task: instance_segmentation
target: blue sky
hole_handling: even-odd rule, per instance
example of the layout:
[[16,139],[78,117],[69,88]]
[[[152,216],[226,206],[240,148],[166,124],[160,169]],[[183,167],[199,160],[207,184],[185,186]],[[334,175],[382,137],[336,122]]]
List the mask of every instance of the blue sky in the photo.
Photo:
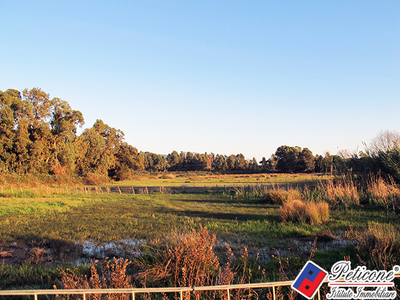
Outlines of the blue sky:
[[336,153],[340,150],[363,150],[362,141],[368,142],[382,130],[400,130],[400,0],[372,1],[362,0],[332,1],[118,1],[0,1],[0,90],[39,87],[51,95],[68,101],[73,108],[82,111],[88,128],[98,119],[124,132],[126,141],[140,150],[166,154],[174,150],[228,154],[243,153],[248,159],[268,157],[281,145],[307,147],[315,154]]

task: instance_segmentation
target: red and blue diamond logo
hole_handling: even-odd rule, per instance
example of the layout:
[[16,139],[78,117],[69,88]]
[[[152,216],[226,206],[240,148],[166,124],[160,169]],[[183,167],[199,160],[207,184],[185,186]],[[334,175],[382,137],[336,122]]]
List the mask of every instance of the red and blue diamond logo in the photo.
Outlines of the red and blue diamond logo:
[[323,269],[316,264],[311,261],[308,261],[296,278],[291,286],[293,289],[308,299],[312,299],[315,295],[322,284],[328,273]]

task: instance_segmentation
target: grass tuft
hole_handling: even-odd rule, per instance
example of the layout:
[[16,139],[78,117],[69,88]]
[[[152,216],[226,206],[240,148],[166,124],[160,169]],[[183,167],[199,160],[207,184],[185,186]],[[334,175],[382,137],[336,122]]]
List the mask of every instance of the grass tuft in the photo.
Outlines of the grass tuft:
[[316,225],[321,224],[329,220],[329,207],[328,203],[324,202],[317,202],[319,203],[312,202],[308,202],[300,200],[291,200],[284,203],[280,210],[280,215],[283,222],[306,223],[312,225]]

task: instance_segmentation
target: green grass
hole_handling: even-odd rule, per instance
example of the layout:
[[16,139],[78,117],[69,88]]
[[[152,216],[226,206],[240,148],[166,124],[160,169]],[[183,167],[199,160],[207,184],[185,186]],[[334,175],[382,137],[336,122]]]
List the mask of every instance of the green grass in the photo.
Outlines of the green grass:
[[[287,248],[292,248],[292,254],[303,253],[300,260],[293,265],[297,268],[307,259],[300,248],[310,244],[315,238],[328,235],[341,236],[350,228],[358,229],[367,227],[368,222],[374,221],[383,224],[393,224],[396,228],[400,228],[400,219],[386,212],[383,207],[371,206],[331,209],[330,221],[319,226],[304,224],[280,222],[279,213],[279,205],[266,204],[259,201],[239,200],[225,194],[165,194],[161,193],[145,194],[49,194],[39,198],[20,198],[0,197],[0,247],[6,248],[13,242],[29,244],[42,241],[46,248],[52,248],[54,266],[35,266],[26,264],[9,266],[4,264],[0,269],[1,288],[20,287],[24,286],[46,288],[59,277],[56,267],[82,256],[82,247],[75,242],[91,240],[98,244],[126,239],[149,240],[166,236],[172,231],[189,231],[205,225],[211,233],[216,234],[219,241],[227,241],[236,252],[246,246],[253,250],[253,255],[258,251],[265,250],[272,254],[273,248],[282,249],[284,254]],[[349,255],[356,261],[355,247],[350,245],[327,251],[316,250],[315,261],[328,269],[330,263]],[[272,271],[276,266],[276,260],[261,263],[264,267]]]
[[200,225],[209,227],[210,231],[223,239],[237,241],[249,245],[268,246],[272,239],[293,238],[301,236],[311,236],[330,231],[342,233],[351,226],[355,228],[362,227],[372,220],[381,223],[392,223],[396,226],[400,226],[399,218],[387,216],[383,208],[371,207],[358,207],[345,210],[341,209],[331,210],[331,221],[320,226],[281,222],[279,218],[279,206],[252,202],[242,202],[223,195],[209,194],[167,194],[155,193],[151,194],[84,194],[54,195],[44,198],[25,199],[21,198],[0,198],[0,241],[7,243],[17,240],[25,241],[42,239],[72,243],[89,239],[99,243],[131,238],[136,239],[151,239],[161,237],[172,230],[184,231],[198,228]]

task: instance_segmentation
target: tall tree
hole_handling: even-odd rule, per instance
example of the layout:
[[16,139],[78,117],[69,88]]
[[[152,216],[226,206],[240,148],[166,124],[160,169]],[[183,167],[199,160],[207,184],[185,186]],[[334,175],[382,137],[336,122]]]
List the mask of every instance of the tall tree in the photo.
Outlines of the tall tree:
[[285,145],[278,147],[277,149],[275,153],[275,154],[277,161],[277,170],[280,172],[287,173],[291,173],[296,172],[297,169],[298,157],[301,152],[301,148],[297,146],[293,147]]
[[300,154],[299,152],[298,159],[298,172],[314,172],[315,168],[315,158],[312,153],[308,148],[303,148],[303,149]]
[[86,174],[91,173],[107,175],[109,170],[115,167],[116,161],[116,155],[118,152],[124,137],[124,133],[121,131],[111,127],[106,124],[101,120],[97,120],[92,128],[85,130],[82,135],[83,151],[77,165],[80,174]]

